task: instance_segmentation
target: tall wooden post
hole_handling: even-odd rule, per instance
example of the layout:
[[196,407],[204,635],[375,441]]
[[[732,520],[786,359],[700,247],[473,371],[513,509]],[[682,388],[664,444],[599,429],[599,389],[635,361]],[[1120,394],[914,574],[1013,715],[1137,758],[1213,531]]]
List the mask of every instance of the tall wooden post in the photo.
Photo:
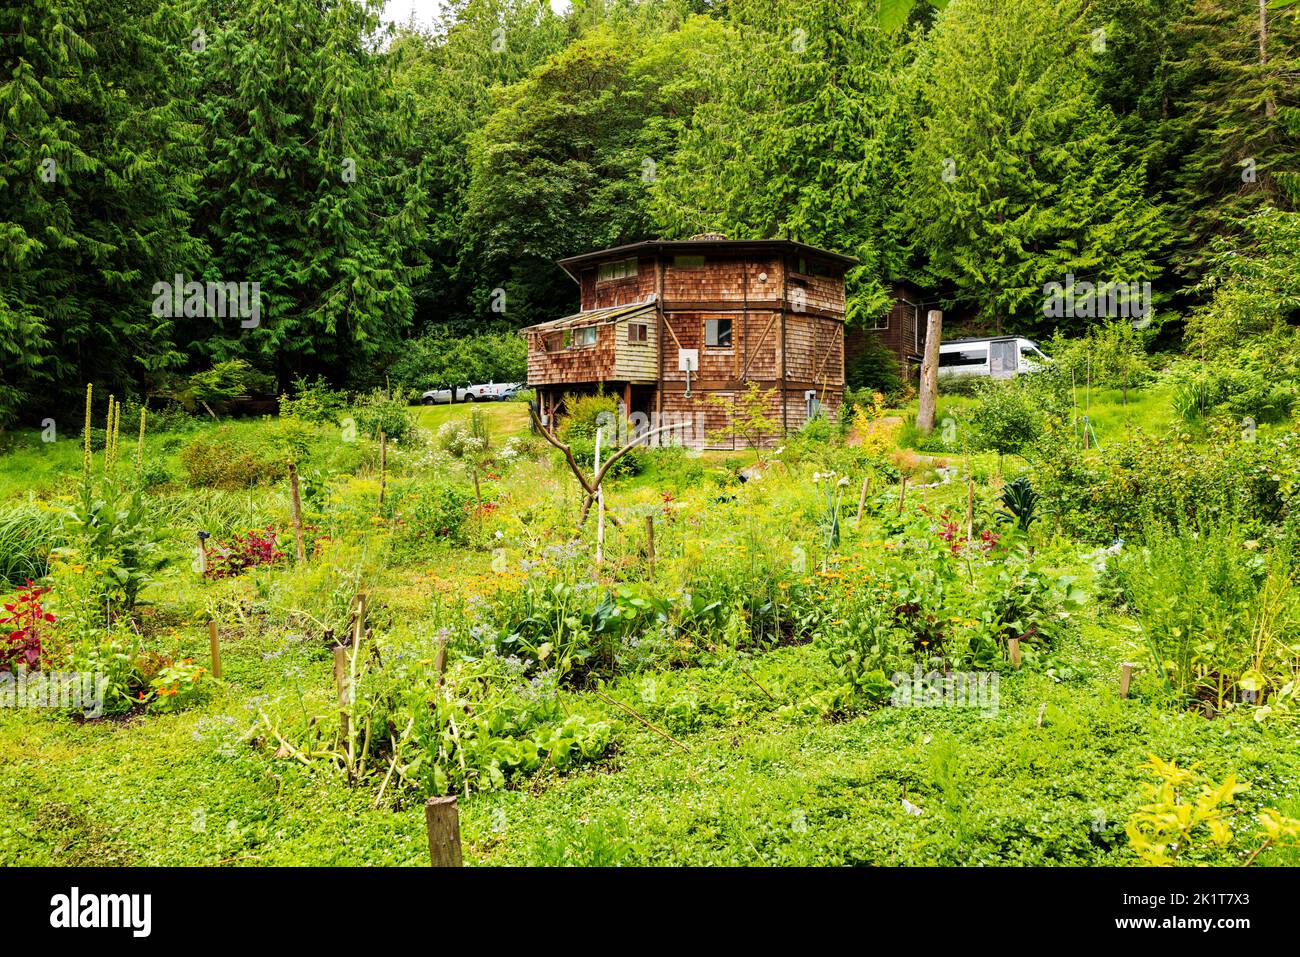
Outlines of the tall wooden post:
[[1136,665],[1133,663],[1122,663],[1120,677],[1120,698],[1127,699],[1130,693],[1130,687],[1133,674]]
[[426,821],[431,867],[463,867],[457,800],[455,796],[430,798],[425,804]]
[[934,429],[937,398],[937,377],[942,331],[942,312],[938,310],[930,310],[927,314],[927,323],[925,347],[921,371],[920,391],[918,404],[917,427],[923,434],[930,434]]
[[865,502],[869,493],[871,478],[870,472],[864,478],[861,490],[856,517],[856,524],[860,527],[865,507]]

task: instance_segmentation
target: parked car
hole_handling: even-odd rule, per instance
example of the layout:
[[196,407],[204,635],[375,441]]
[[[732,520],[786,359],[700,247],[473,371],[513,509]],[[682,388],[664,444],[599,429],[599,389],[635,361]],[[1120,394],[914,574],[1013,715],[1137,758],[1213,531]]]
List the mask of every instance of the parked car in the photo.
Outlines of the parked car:
[[1032,371],[1051,361],[1032,340],[1019,337],[991,337],[955,340],[941,344],[938,372],[939,376],[983,376],[995,378],[1007,378]]
[[[522,383],[489,383],[485,384],[463,384],[455,387],[455,402],[492,401],[504,401],[513,397],[524,387]],[[420,398],[425,405],[439,404],[451,403],[451,389],[449,387],[425,391]]]

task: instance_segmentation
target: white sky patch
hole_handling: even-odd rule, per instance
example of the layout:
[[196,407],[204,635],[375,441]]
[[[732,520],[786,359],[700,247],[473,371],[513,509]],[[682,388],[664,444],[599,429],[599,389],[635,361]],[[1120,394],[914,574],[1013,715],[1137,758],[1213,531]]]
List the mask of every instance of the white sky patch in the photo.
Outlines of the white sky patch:
[[[429,28],[433,27],[444,5],[444,0],[387,0],[384,13],[385,19],[400,24],[405,24],[412,16],[418,26]],[[563,15],[570,9],[571,4],[570,0],[550,0],[550,6],[555,13]]]

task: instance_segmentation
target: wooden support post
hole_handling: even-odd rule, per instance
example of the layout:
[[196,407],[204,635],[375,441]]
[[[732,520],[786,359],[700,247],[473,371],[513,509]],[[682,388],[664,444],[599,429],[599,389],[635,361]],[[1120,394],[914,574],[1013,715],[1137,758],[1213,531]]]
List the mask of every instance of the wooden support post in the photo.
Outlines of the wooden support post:
[[1014,667],[1019,668],[1021,665],[1021,651],[1019,638],[1010,638],[1007,643],[1008,645],[1008,655]]
[[905,495],[907,484],[907,475],[902,475],[900,482],[900,487],[898,505],[898,513],[901,515],[904,509]]
[[1122,663],[1120,667],[1120,697],[1126,700],[1129,696],[1131,682],[1136,663]]
[[211,671],[214,678],[221,678],[221,672],[218,626],[214,620],[209,620],[208,625],[210,641],[211,667]]
[[871,476],[869,472],[864,478],[861,490],[857,511],[856,520],[856,524],[860,526],[864,512],[865,504],[870,488]]
[[429,798],[425,806],[427,830],[431,867],[463,867],[457,800],[455,796]]
[[340,718],[341,739],[345,746],[350,737],[350,719],[349,715],[350,695],[350,682],[349,649],[345,646],[335,646],[333,650],[333,667]]
[[927,327],[920,381],[920,388],[916,424],[919,431],[927,435],[934,430],[937,400],[937,383],[942,331],[942,312],[938,310],[930,310],[927,314]]
[[379,434],[380,446],[380,470],[379,481],[378,504],[379,508],[382,509],[385,495],[386,479],[386,465],[387,449],[386,434],[382,429]]
[[289,466],[289,478],[290,484],[292,521],[295,535],[296,561],[302,563],[305,557],[303,539],[299,479],[295,464],[291,462]]
[[655,562],[654,519],[654,515],[646,515],[647,551],[649,575],[650,580],[655,579]]

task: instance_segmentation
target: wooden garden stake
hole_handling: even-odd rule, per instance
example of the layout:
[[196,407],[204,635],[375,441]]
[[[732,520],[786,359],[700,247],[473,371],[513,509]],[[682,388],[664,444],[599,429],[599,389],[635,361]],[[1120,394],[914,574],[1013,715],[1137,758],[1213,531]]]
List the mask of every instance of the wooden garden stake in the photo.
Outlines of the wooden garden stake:
[[429,798],[425,805],[426,823],[430,856],[431,867],[463,867],[457,800],[455,796]]
[[652,581],[655,576],[655,553],[654,530],[654,515],[646,515],[647,550],[649,573],[649,577]]
[[299,481],[295,463],[290,462],[289,467],[289,474],[291,498],[292,521],[294,529],[296,550],[296,559],[298,563],[302,563],[305,557],[304,552],[301,511],[301,503]]
[[379,483],[378,504],[381,509],[384,501],[386,482],[386,456],[387,452],[386,435],[382,429],[379,434],[380,446],[380,470]]
[[340,645],[333,649],[333,664],[340,718],[340,725],[342,740],[346,742],[350,738],[349,701],[349,649],[345,646]]
[[435,658],[434,666],[440,678],[445,674],[447,657],[446,648],[446,638],[440,640]]
[[1120,667],[1120,697],[1125,700],[1129,697],[1131,681],[1136,664],[1134,663],[1122,663]]
[[901,476],[898,506],[898,513],[901,515],[904,509],[905,495],[907,484],[907,475]]
[[856,524],[860,526],[864,511],[865,506],[865,502],[869,493],[871,477],[869,473],[864,478],[859,500],[856,518]]
[[1008,649],[1009,657],[1014,667],[1019,668],[1021,665],[1021,659],[1020,638],[1010,638],[1008,641]]
[[211,671],[214,678],[221,678],[221,670],[219,650],[218,627],[215,620],[209,620],[208,626],[210,641],[211,665]]

